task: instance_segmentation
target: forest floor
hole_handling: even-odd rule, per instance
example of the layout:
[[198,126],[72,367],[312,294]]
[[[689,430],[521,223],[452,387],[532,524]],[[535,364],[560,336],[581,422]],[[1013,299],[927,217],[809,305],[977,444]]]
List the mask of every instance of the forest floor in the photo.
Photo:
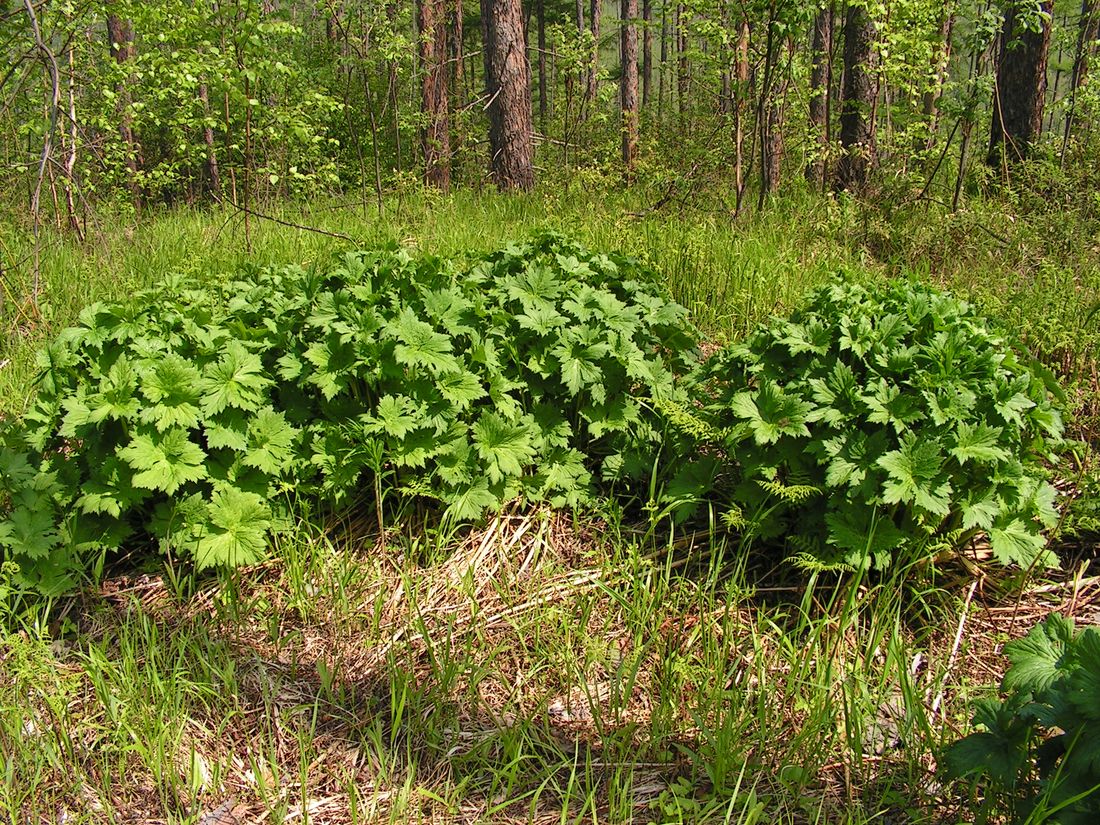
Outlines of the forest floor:
[[[1052,610],[1100,623],[1100,581],[1094,540],[1062,539],[1062,569],[1039,575],[1009,575],[986,564],[982,551],[873,576],[798,575],[767,553],[749,553],[722,530],[675,534],[659,521],[634,524],[610,505],[581,516],[517,508],[475,529],[442,534],[414,514],[379,531],[353,512],[280,538],[271,561],[232,573],[198,579],[176,564],[145,571],[118,566],[98,588],[0,617],[0,818],[10,822],[337,823],[360,822],[585,822],[888,823],[972,821],[983,799],[939,772],[936,755],[969,728],[970,700],[993,692],[1006,666],[1000,648]],[[14,236],[0,239],[20,268],[3,276],[0,415],[19,415],[33,386],[35,350],[90,301],[122,297],[175,271],[203,279],[248,263],[314,263],[343,248],[393,242],[446,256],[485,252],[538,228],[561,228],[595,249],[621,249],[654,265],[709,339],[733,341],[839,269],[867,278],[918,276],[961,292],[1015,331],[1064,378],[1076,409],[1072,432],[1084,442],[1060,470],[1071,493],[1096,473],[1088,457],[1099,426],[1100,248],[1076,242],[1070,222],[1041,213],[1021,217],[1002,206],[951,215],[921,209],[890,214],[817,199],[777,202],[767,214],[739,221],[703,212],[669,214],[617,195],[500,197],[462,194],[447,198],[412,196],[378,216],[373,207],[268,207],[273,220],[182,210],[100,228],[86,246],[51,241],[40,252],[38,303],[30,304],[32,248]]]

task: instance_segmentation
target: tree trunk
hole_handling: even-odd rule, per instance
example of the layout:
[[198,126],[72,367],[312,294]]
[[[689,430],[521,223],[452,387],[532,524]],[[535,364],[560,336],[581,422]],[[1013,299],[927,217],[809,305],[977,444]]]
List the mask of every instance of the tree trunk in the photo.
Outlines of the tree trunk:
[[1079,27],[1078,47],[1075,56],[1072,78],[1072,88],[1075,92],[1084,85],[1088,75],[1090,59],[1095,48],[1095,43],[1100,37],[1100,4],[1095,0],[1082,0],[1082,6]]
[[[733,80],[732,76],[734,55],[727,48],[724,39],[719,42],[720,84],[718,110],[720,115],[727,116],[732,113],[733,103]],[[731,26],[731,12],[730,3],[725,0],[721,0],[719,8],[722,31],[730,30]]]
[[590,25],[593,38],[593,48],[589,67],[586,96],[589,101],[594,100],[597,94],[600,48],[601,26],[601,13],[602,5],[601,0],[590,0]]
[[1079,24],[1079,34],[1071,80],[1071,98],[1064,129],[1062,152],[1063,159],[1071,135],[1076,111],[1078,92],[1087,80],[1091,54],[1100,35],[1100,4],[1095,0],[1082,0],[1081,14]]
[[872,63],[875,31],[866,8],[858,4],[851,4],[848,9],[844,29],[844,76],[840,120],[840,139],[843,152],[838,163],[834,185],[836,190],[857,190],[866,186],[875,158],[875,140],[873,114],[877,93]]
[[540,127],[545,133],[547,113],[547,87],[546,36],[544,0],[537,0],[536,6],[538,53],[538,82]]
[[758,112],[760,139],[760,188],[758,202],[758,210],[763,208],[767,195],[773,194],[779,185],[783,145],[782,127],[784,102],[789,75],[789,60],[792,44],[789,38],[784,39],[788,59],[786,67],[779,64],[781,46],[777,41],[777,7],[774,1],[770,8],[765,54],[764,74]]
[[990,143],[987,161],[991,165],[997,167],[1025,158],[1040,135],[1047,82],[1047,63],[1051,37],[1051,16],[1053,9],[1053,0],[1045,0],[1040,4],[1045,16],[1039,32],[1020,27],[1015,5],[1010,6],[1005,18],[994,92]]
[[76,105],[76,84],[74,60],[75,51],[74,42],[70,41],[67,50],[67,70],[68,124],[67,135],[68,143],[64,168],[65,172],[64,187],[69,223],[70,227],[76,235],[80,242],[84,242],[84,232],[77,214],[74,199],[75,175],[78,147],[78,125]]
[[829,135],[829,92],[832,70],[831,61],[833,29],[833,7],[831,3],[819,9],[814,21],[812,48],[812,63],[810,83],[809,119],[814,143],[812,159],[805,169],[806,180],[818,187],[823,185],[825,173],[825,157],[828,149]]
[[687,13],[685,4],[681,3],[677,5],[676,14],[675,34],[677,58],[677,88],[678,110],[682,118],[687,110],[688,82],[689,63],[687,53],[687,35],[685,18]]
[[[119,124],[119,133],[125,149],[129,177],[128,184],[135,209],[141,209],[141,189],[139,179],[142,163],[141,147],[135,136],[132,123],[131,100],[128,81],[123,80],[116,88],[118,98]],[[124,66],[135,54],[132,26],[131,22],[109,13],[106,20],[110,53],[119,66]]]
[[204,118],[204,124],[203,135],[207,153],[206,173],[208,190],[209,194],[219,201],[222,196],[222,191],[219,167],[215,147],[215,143],[210,111],[208,88],[206,83],[200,83],[198,90],[198,96],[202,106]]
[[425,182],[446,192],[449,188],[451,180],[450,159],[450,121],[448,83],[448,34],[446,0],[419,0],[417,7],[418,44],[422,76],[421,89],[421,102],[425,123],[421,136],[425,168]]
[[484,42],[484,59],[488,100],[489,136],[492,170],[500,190],[528,190],[534,187],[534,179],[530,79],[530,69],[524,42],[523,19],[520,0],[481,0],[481,8]]
[[638,73],[638,42],[636,22],[639,10],[638,0],[621,0],[621,42],[622,60],[620,84],[622,120],[622,160],[627,171],[628,179],[632,175],[637,157],[639,126]]
[[653,40],[652,29],[652,0],[642,0],[642,18],[643,22],[642,45],[642,106],[648,106],[652,77]]
[[937,130],[938,122],[938,102],[943,90],[943,85],[946,79],[952,52],[952,36],[955,20],[955,14],[954,9],[945,4],[942,12],[938,50],[934,58],[933,68],[934,74],[934,85],[924,93],[922,111],[929,124],[929,133],[928,148],[932,146],[934,136]]
[[666,68],[668,56],[668,5],[667,0],[661,5],[661,24],[660,57],[658,72],[658,122],[663,121],[666,80]]
[[749,86],[749,43],[750,29],[747,17],[742,17],[738,27],[738,35],[735,60],[735,82],[733,115],[734,120],[735,163],[736,213],[740,214],[745,189],[744,170],[744,117],[746,98]]

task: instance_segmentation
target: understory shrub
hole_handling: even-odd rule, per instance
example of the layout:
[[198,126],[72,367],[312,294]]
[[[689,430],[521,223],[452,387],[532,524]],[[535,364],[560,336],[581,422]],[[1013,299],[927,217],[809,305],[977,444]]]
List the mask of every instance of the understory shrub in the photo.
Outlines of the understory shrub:
[[1072,620],[1053,613],[1023,637],[1005,645],[1004,652],[1011,664],[1000,685],[1004,699],[989,698],[975,701],[973,722],[983,728],[954,743],[947,751],[944,760],[948,775],[986,781],[991,791],[986,802],[1006,806],[1016,822],[1049,822],[1061,825],[1092,825],[1100,820],[1100,678],[1100,630],[1092,626],[1077,632]]
[[506,248],[468,266],[398,250],[350,253],[326,272],[292,267],[242,272],[221,285],[173,281],[122,303],[92,305],[39,356],[41,372],[34,408],[20,425],[4,434],[0,464],[0,550],[19,564],[22,583],[48,592],[65,588],[106,554],[122,547],[190,556],[198,567],[243,564],[260,558],[300,497],[331,504],[390,490],[436,499],[454,520],[472,519],[517,497],[571,507],[592,498],[599,484],[648,473],[663,433],[648,399],[671,394],[675,377],[695,364],[696,339],[685,309],[669,300],[651,272],[625,256],[594,254],[555,234]]
[[870,288],[838,279],[814,292],[794,315],[765,322],[743,342],[716,353],[694,376],[694,393],[701,406],[679,413],[692,421],[704,454],[669,485],[674,497],[700,490],[724,489],[730,504],[727,521],[764,539],[783,538],[795,561],[814,567],[886,567],[900,552],[964,543],[980,532],[987,533],[996,559],[1025,566],[1052,563],[1041,529],[1055,523],[1055,493],[1041,464],[1062,437],[1063,423],[1052,398],[1060,393],[1048,370],[1024,360],[1001,334],[965,302],[931,288],[907,282]]

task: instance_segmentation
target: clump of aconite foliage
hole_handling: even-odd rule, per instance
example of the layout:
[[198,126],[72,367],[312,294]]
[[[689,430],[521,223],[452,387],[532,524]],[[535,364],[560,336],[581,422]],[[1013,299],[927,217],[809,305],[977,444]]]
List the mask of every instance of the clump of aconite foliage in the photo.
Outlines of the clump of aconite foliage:
[[509,246],[469,266],[399,251],[349,253],[328,270],[266,269],[237,274],[223,284],[170,283],[122,303],[92,305],[40,355],[41,376],[33,409],[0,449],[0,556],[18,562],[22,584],[48,591],[62,589],[105,554],[123,547],[151,547],[191,557],[198,566],[246,564],[263,556],[270,537],[302,497],[331,504],[389,489],[434,498],[453,519],[473,519],[515,497],[569,506],[588,501],[602,482],[648,473],[661,439],[660,423],[644,400],[672,393],[674,374],[692,368],[696,340],[685,309],[669,300],[651,272],[626,256],[594,254],[557,236],[545,235],[529,243]]
[[974,723],[982,728],[949,746],[942,761],[950,777],[968,777],[989,785],[980,821],[987,821],[992,805],[1005,802],[1017,822],[1050,822],[1059,825],[1092,825],[1100,820],[1100,752],[1095,735],[1100,726],[1100,630],[1094,627],[1076,629],[1073,621],[1053,612],[1025,636],[1005,644],[1003,652],[1012,662],[1000,685],[1004,699],[988,698],[974,700]]
[[1041,463],[1062,437],[1062,420],[1050,397],[1060,393],[1049,371],[1020,356],[1004,336],[964,301],[930,288],[906,282],[870,288],[838,279],[814,292],[803,307],[786,319],[775,318],[763,324],[744,341],[715,354],[694,377],[701,407],[689,414],[709,455],[687,467],[669,488],[677,495],[724,487],[730,506],[728,521],[762,539],[782,539],[795,560],[812,567],[885,567],[899,554],[964,543],[978,533],[987,533],[996,559],[1025,566],[1051,562],[1041,530],[1055,522],[1055,493]]

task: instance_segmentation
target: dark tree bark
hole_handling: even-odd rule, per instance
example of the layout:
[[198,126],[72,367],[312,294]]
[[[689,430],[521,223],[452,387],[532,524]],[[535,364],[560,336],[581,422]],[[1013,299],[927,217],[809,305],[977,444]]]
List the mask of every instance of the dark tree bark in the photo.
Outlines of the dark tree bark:
[[222,196],[222,188],[214,138],[207,83],[200,83],[198,90],[198,96],[202,106],[205,120],[203,134],[207,153],[206,174],[209,193],[216,199],[220,200]]
[[1095,48],[1095,43],[1100,37],[1100,4],[1095,0],[1082,0],[1082,6],[1079,27],[1079,35],[1072,77],[1072,89],[1076,91],[1083,86],[1088,76],[1090,59]]
[[1088,76],[1090,59],[1096,42],[1100,37],[1100,4],[1095,0],[1082,0],[1081,14],[1079,24],[1079,31],[1071,82],[1071,100],[1065,123],[1062,151],[1063,158],[1073,129],[1073,123],[1076,113],[1077,96],[1080,89],[1085,83]]
[[488,100],[489,134],[492,170],[500,190],[531,189],[534,185],[530,69],[524,40],[523,19],[520,0],[480,0],[484,42],[484,59]]
[[749,45],[750,29],[747,17],[743,17],[738,25],[738,36],[736,49],[734,74],[735,82],[733,110],[734,120],[735,163],[736,213],[740,214],[745,189],[744,170],[744,116],[749,85]]
[[[732,51],[727,51],[724,42],[719,46],[721,59],[720,82],[720,88],[718,106],[719,113],[724,116],[729,115],[733,109],[733,67],[734,55]],[[719,5],[722,29],[727,30],[731,29],[731,4],[723,0]]]
[[685,4],[681,3],[677,5],[676,13],[675,34],[677,61],[676,75],[677,79],[677,95],[678,111],[682,117],[687,111],[689,61],[687,53],[687,30],[685,17],[687,13]]
[[417,6],[418,42],[422,76],[421,85],[421,102],[425,125],[421,135],[426,183],[445,191],[449,189],[451,181],[450,158],[450,105],[448,89],[448,33],[446,0],[419,0]]
[[462,108],[469,96],[469,86],[466,79],[463,35],[463,0],[454,0],[449,3],[448,24],[450,28],[448,56],[450,63],[448,80],[451,103],[449,112],[451,116],[450,155],[452,178],[454,173],[454,159],[461,156],[463,144],[463,133],[461,129],[455,129],[455,120],[452,114]]
[[658,72],[658,109],[657,116],[659,122],[663,120],[666,82],[666,68],[668,56],[668,22],[668,5],[667,0],[661,5],[661,23],[660,56]]
[[642,0],[642,18],[643,22],[642,45],[642,107],[648,105],[652,80],[653,37],[652,30],[652,0]]
[[[141,148],[133,129],[129,85],[125,80],[117,86],[119,117],[119,132],[126,151],[126,160],[129,172],[129,186],[134,207],[140,209],[142,197],[139,176],[143,163]],[[135,56],[132,25],[129,21],[109,13],[106,20],[110,53],[119,66],[123,66]]]
[[589,68],[586,95],[589,102],[595,99],[598,89],[599,56],[600,50],[601,24],[601,16],[602,4],[601,0],[590,0],[590,27],[594,42]]
[[1054,0],[1044,0],[1040,6],[1045,16],[1039,32],[1021,27],[1016,5],[1010,5],[1003,26],[994,93],[990,143],[987,161],[996,168],[1025,158],[1040,135],[1047,82],[1047,66],[1051,35],[1051,18]]
[[762,170],[762,193],[773,194],[777,191],[780,183],[782,160],[784,152],[783,130],[785,103],[788,83],[785,71],[779,82],[772,90],[765,114],[764,138],[762,144],[764,156]]
[[843,151],[837,166],[834,188],[838,190],[857,190],[866,186],[875,160],[875,141],[873,113],[877,92],[872,63],[875,31],[866,8],[856,2],[848,7],[844,30],[844,76],[840,120],[840,138]]
[[819,187],[824,185],[825,169],[825,156],[829,142],[829,92],[832,76],[831,63],[834,9],[832,3],[819,9],[815,17],[813,31],[810,86],[809,118],[814,144],[814,156],[804,170],[807,180]]
[[622,158],[629,177],[632,173],[636,161],[638,146],[639,122],[638,75],[638,42],[636,21],[639,9],[638,0],[621,0],[621,43],[622,61],[620,83],[622,122]]
[[[760,137],[760,188],[758,202],[758,210],[763,208],[767,195],[774,193],[779,185],[782,156],[784,147],[782,132],[783,110],[789,75],[789,60],[792,44],[789,38],[784,38],[783,43],[777,42],[777,5],[773,2],[770,9],[768,23],[768,32],[765,49],[765,65],[758,111],[758,118]],[[779,65],[780,53],[784,46],[789,59],[785,67]]]

